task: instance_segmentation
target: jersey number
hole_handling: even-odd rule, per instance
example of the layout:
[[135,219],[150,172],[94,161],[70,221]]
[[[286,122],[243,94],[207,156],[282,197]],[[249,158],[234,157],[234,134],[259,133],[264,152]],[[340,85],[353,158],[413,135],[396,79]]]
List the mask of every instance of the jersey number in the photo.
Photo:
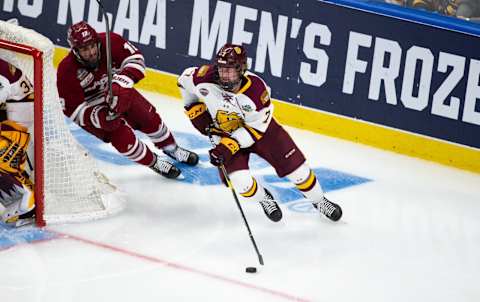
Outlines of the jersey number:
[[25,94],[26,94],[30,93],[32,89],[30,84],[27,81],[23,80],[22,82],[21,80],[20,87],[21,87],[23,91],[21,91]]
[[124,49],[126,49],[132,54],[136,53],[138,50],[138,48],[137,48],[132,44],[128,41],[124,43]]

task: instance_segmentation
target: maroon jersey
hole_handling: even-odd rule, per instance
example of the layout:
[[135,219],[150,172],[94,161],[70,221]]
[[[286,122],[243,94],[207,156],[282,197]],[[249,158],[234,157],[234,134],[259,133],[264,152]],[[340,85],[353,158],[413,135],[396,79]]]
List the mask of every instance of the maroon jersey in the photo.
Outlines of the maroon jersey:
[[[99,66],[94,70],[87,69],[77,61],[72,51],[61,61],[57,71],[57,86],[60,97],[63,103],[64,114],[69,117],[81,126],[89,124],[88,117],[84,115],[88,109],[94,106],[106,103],[105,96],[105,92],[108,84],[106,54],[106,37],[105,33],[99,33],[99,37],[101,45],[100,50],[101,53]],[[111,32],[111,44],[112,68],[114,73],[129,77],[135,84],[145,76],[145,67],[144,58],[140,51],[129,42],[117,34]]]

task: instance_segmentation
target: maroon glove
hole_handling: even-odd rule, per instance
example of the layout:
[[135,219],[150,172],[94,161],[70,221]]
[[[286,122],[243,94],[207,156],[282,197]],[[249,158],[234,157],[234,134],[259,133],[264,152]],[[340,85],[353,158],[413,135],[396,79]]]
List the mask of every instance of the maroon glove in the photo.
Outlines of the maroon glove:
[[127,76],[114,74],[112,81],[112,96],[110,99],[107,90],[107,98],[111,103],[109,104],[112,111],[118,114],[124,113],[128,111],[130,107],[132,95],[132,90],[134,82]]
[[240,149],[238,142],[234,139],[229,137],[222,137],[219,144],[214,148],[209,151],[210,158],[210,162],[215,166],[219,166],[223,164],[228,163],[231,159]]
[[110,132],[114,131],[121,126],[125,124],[125,120],[117,115],[111,113],[109,109],[106,105],[98,105],[90,109],[89,107],[90,113],[89,112],[90,120],[90,124],[95,128],[104,130]]
[[207,127],[212,135],[224,136],[228,136],[228,134],[217,128],[213,127],[213,120],[209,113],[205,104],[201,102],[196,102],[185,107],[185,113],[189,118],[192,124],[200,133],[204,135],[208,135],[207,131]]

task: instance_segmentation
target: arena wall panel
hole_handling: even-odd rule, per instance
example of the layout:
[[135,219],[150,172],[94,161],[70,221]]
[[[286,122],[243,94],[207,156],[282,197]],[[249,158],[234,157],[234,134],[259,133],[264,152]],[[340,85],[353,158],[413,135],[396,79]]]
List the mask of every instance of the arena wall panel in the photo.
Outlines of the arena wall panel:
[[[331,2],[311,0],[278,1],[260,0],[219,1],[215,0],[145,0],[120,0],[105,4],[112,19],[112,30],[127,38],[142,50],[150,69],[147,77],[138,87],[178,97],[175,78],[186,67],[209,63],[219,47],[227,41],[244,44],[248,50],[251,70],[262,76],[272,88],[272,95],[276,100],[276,117],[286,124],[473,171],[480,172],[480,58],[477,48],[480,30],[469,23],[445,17],[387,6],[375,6],[347,0]],[[6,0],[0,8],[0,19],[17,18],[23,26],[33,28],[53,40],[58,46],[57,61],[66,54],[66,32],[69,25],[80,20],[86,20],[99,31],[104,31],[104,23],[95,0],[50,0],[18,1]]]

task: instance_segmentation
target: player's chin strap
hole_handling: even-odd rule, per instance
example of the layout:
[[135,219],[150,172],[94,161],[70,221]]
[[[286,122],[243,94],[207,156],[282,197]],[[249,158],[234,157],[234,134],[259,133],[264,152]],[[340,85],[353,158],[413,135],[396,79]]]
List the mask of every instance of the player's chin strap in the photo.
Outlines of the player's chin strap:
[[[225,167],[223,163],[223,159],[220,159],[221,163],[220,163],[219,167],[224,177],[228,187],[230,188],[237,206],[240,212],[245,225],[247,229],[252,243],[258,258],[259,264],[264,265],[263,257],[260,253],[254,238],[243,210],[241,206],[236,192],[229,177]],[[213,138],[211,128],[215,128],[213,126],[205,128],[205,131],[207,134],[213,147],[217,146],[216,145]]]

